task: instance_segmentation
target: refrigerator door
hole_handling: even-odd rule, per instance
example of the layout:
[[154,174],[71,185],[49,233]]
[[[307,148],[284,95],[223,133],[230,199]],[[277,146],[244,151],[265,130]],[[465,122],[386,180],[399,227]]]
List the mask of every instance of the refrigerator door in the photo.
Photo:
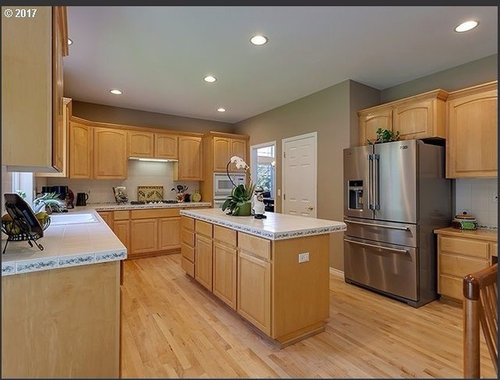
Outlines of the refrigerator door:
[[344,215],[346,216],[364,218],[373,218],[373,212],[370,208],[372,186],[371,188],[372,165],[369,158],[373,150],[372,146],[361,146],[344,149]]
[[374,189],[375,219],[389,221],[409,223],[417,223],[417,140],[408,140],[406,141],[399,141],[374,145]]

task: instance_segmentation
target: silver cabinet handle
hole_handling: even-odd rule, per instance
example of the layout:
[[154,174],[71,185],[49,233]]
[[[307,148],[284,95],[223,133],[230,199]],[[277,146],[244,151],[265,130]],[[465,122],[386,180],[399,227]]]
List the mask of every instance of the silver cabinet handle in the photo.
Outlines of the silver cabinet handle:
[[384,250],[391,251],[399,253],[406,254],[408,253],[408,250],[402,249],[398,249],[382,246],[360,242],[344,238],[344,241],[351,243],[358,244],[358,245],[371,247]]
[[401,230],[406,231],[410,231],[410,228],[408,227],[403,227],[386,225],[376,224],[362,222],[345,219],[345,222],[348,223],[356,224],[374,227],[378,227],[390,229]]

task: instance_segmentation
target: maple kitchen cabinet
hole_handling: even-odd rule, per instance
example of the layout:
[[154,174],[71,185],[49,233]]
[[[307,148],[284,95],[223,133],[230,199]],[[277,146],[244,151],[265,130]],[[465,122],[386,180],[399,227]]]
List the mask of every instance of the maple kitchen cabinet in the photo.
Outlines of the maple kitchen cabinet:
[[379,128],[391,130],[395,132],[399,131],[401,140],[425,138],[445,138],[446,134],[446,100],[448,96],[447,92],[440,89],[435,90],[413,96],[359,111],[359,145],[368,145],[368,140],[372,141],[376,140],[376,130]]
[[454,229],[450,227],[437,229],[434,231],[438,236],[438,293],[443,296],[463,301],[463,277],[467,275],[488,267],[492,264],[493,257],[498,255],[497,250],[497,235],[496,231],[488,230],[480,230],[471,231]]
[[92,127],[82,124],[70,121],[70,131],[69,154],[69,178],[75,178],[88,179],[92,178],[92,170],[93,132]]
[[185,216],[181,216],[181,266],[188,276],[194,277],[195,246],[194,219]]
[[154,138],[155,144],[154,153],[155,151],[154,157],[164,159],[178,159],[178,136],[170,134],[160,133],[155,133]]
[[225,227],[214,225],[213,249],[213,293],[219,298],[233,309],[236,309],[237,291],[236,281],[237,277],[237,232]]
[[154,135],[152,132],[130,131],[128,134],[128,157],[133,157],[150,158],[154,157]]
[[212,244],[212,236],[213,232],[212,228],[212,224],[197,220],[195,222],[195,275],[195,279],[202,285],[209,290],[212,291],[213,267],[212,264],[213,259]]
[[[2,142],[2,165],[6,165],[8,170],[39,172],[61,172],[63,168],[65,141],[61,138],[64,126],[63,113],[63,66],[62,57],[68,55],[66,7],[47,7],[37,7],[36,17],[23,19],[2,17]],[[32,7],[15,7],[27,11],[32,13]]]
[[203,180],[203,159],[202,138],[195,136],[178,136],[178,162],[174,162],[174,180],[185,180],[198,181]]
[[118,129],[100,128],[94,128],[93,133],[93,146],[94,150],[93,157],[93,178],[98,179],[127,179],[127,133]]
[[460,90],[450,93],[447,104],[447,129],[446,152],[447,156],[446,163],[446,178],[483,177],[497,177],[498,168],[497,163],[498,145],[497,147],[498,125],[497,105],[498,101],[497,88],[497,81],[496,81]]

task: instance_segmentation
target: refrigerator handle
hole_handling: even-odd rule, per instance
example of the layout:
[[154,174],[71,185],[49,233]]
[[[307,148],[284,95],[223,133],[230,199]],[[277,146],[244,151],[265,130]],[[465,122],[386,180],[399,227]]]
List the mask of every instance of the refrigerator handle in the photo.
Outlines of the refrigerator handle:
[[374,210],[373,206],[374,206],[372,202],[373,200],[373,159],[372,154],[368,154],[368,185],[367,183],[368,189],[368,206],[370,210]]
[[373,167],[374,165],[373,174],[373,186],[374,206],[374,210],[379,210],[380,208],[379,182],[380,172],[380,164],[379,166],[380,155],[378,154],[374,154],[373,157]]

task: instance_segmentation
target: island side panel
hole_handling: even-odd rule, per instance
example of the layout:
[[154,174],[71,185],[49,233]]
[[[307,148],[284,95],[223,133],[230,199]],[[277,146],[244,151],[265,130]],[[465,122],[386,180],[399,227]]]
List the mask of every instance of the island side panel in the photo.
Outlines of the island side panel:
[[[329,234],[323,234],[298,238],[273,241],[273,267],[272,280],[273,284],[272,305],[272,314],[273,324],[272,337],[283,345],[289,344],[306,336],[316,332],[322,331],[329,316]],[[298,263],[299,254],[309,252],[309,262]]]
[[111,262],[35,272],[2,277],[2,377],[43,377],[47,378],[66,377],[96,377],[113,378],[119,376],[120,314],[120,261]]

